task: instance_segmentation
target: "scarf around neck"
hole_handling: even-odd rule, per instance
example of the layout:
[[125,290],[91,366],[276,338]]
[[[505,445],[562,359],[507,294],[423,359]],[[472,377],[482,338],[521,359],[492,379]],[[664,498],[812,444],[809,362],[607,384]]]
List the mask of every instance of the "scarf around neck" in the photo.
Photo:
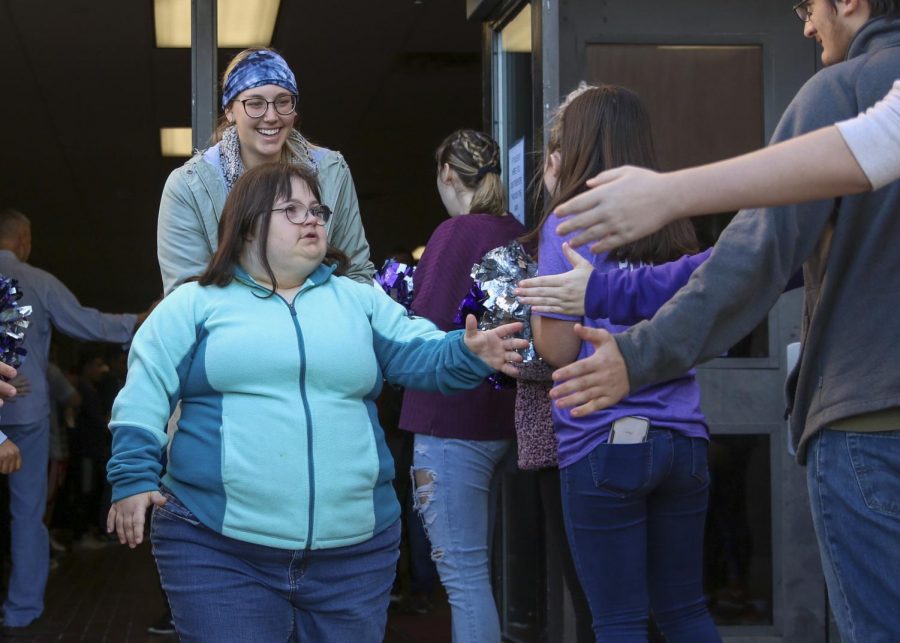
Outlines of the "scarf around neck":
[[[226,187],[226,192],[230,192],[234,184],[245,170],[240,153],[240,143],[236,127],[233,125],[224,130],[219,146],[219,153],[222,172]],[[297,130],[291,130],[287,144],[290,155],[289,162],[309,167],[318,174],[318,167],[311,153],[310,144]]]

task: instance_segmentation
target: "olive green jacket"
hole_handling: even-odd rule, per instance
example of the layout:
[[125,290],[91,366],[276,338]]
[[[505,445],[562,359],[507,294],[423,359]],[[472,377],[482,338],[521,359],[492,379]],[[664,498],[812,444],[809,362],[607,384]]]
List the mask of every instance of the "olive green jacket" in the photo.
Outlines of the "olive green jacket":
[[[218,144],[198,154],[170,174],[162,194],[158,218],[157,249],[164,290],[166,296],[178,285],[191,277],[202,273],[218,244],[218,223],[227,196],[225,184],[218,162]],[[310,154],[318,172],[322,202],[333,210],[334,215],[326,226],[328,243],[346,253],[350,260],[349,277],[357,281],[371,284],[374,271],[360,215],[357,196],[348,166],[340,153],[324,148],[310,146]]]

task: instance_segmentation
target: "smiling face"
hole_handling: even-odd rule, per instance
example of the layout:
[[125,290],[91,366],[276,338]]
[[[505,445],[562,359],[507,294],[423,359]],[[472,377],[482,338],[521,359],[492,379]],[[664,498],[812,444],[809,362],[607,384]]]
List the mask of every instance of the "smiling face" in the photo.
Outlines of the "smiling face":
[[278,198],[273,205],[266,244],[267,257],[280,285],[288,286],[296,282],[296,277],[302,277],[300,281],[313,272],[323,260],[327,249],[325,228],[310,214],[304,223],[298,224],[292,223],[285,214],[284,208],[293,206],[302,212],[319,203],[307,185],[299,177],[292,177],[291,182],[291,194],[289,198]]
[[245,167],[249,169],[265,162],[279,160],[283,146],[287,141],[297,116],[296,112],[286,115],[278,114],[273,104],[267,105],[265,113],[256,119],[248,116],[241,101],[256,98],[271,102],[289,95],[289,91],[277,85],[266,85],[243,91],[225,108],[225,115],[229,122],[235,124],[241,148],[241,157]]

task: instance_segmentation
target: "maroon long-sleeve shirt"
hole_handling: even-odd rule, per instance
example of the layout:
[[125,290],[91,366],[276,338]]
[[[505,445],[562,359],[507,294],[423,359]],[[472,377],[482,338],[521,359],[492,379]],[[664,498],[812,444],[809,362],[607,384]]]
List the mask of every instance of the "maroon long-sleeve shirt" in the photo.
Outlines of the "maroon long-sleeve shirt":
[[[470,214],[451,218],[438,226],[430,238],[414,275],[414,298],[411,309],[415,314],[428,318],[443,330],[452,330],[460,327],[453,322],[460,304],[472,285],[471,268],[491,249],[504,245],[525,233],[525,228],[512,216]],[[400,428],[413,432],[458,439],[487,440],[507,439],[515,436],[514,419],[515,389],[495,390],[487,382],[476,389],[448,396],[436,393],[407,390],[404,395],[400,424]]]

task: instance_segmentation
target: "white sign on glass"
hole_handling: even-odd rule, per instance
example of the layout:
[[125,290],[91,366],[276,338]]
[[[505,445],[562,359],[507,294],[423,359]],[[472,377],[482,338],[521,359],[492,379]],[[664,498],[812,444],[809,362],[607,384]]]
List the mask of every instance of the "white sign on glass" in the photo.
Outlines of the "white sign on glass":
[[520,138],[510,148],[508,154],[508,178],[509,210],[518,221],[524,225],[525,221],[525,191],[526,187],[525,172],[525,138]]

